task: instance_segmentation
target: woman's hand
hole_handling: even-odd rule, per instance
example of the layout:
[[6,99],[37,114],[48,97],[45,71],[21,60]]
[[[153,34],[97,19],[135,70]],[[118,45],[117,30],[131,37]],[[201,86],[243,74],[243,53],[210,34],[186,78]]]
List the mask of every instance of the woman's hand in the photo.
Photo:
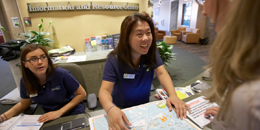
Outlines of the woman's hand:
[[[206,115],[206,117],[210,115],[214,116],[217,115],[218,111],[219,111],[219,107],[215,106],[215,107],[208,108],[204,114],[205,117]],[[212,119],[209,120],[212,121]]]
[[108,113],[108,120],[109,126],[109,130],[127,130],[129,129],[125,126],[124,122],[128,125],[130,126],[131,124],[124,113],[125,112],[122,112],[118,107],[114,107],[110,109]]
[[54,111],[46,113],[39,117],[38,122],[40,123],[44,122],[43,123],[53,120],[54,120],[60,117],[61,115],[62,117],[62,113],[58,111]]
[[169,97],[166,101],[166,103],[169,109],[169,111],[172,111],[173,107],[172,105],[174,105],[175,109],[176,107],[177,118],[181,117],[179,118],[183,119],[183,117],[186,118],[186,112],[187,108],[190,114],[191,113],[190,110],[190,106],[185,103],[176,96],[177,97]]

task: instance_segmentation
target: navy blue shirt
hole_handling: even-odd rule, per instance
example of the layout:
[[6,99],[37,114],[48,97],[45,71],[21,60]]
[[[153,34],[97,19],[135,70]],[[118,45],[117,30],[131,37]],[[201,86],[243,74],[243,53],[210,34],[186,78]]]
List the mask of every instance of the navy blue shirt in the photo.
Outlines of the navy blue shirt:
[[[103,80],[109,81],[115,83],[114,86],[112,94],[113,102],[116,105],[120,107],[129,107],[149,102],[149,98],[150,94],[151,86],[153,80],[154,70],[155,69],[163,64],[158,52],[156,53],[157,61],[156,66],[155,68],[149,69],[145,63],[144,63],[146,55],[142,55],[138,70],[133,69],[128,66],[126,66],[122,69],[119,65],[116,58],[112,55],[109,56],[106,62],[104,69]],[[124,74],[128,74],[136,76],[133,78],[135,79],[130,79],[124,78]]]
[[[79,85],[78,81],[71,75],[69,71],[66,70],[59,67],[55,68],[55,72],[52,82],[51,80],[51,76],[47,77],[46,83],[41,88],[37,94],[34,94],[28,95],[26,90],[24,86],[23,80],[21,77],[20,90],[20,94],[21,98],[27,99],[29,98],[36,103],[42,107],[45,113],[52,111],[55,111],[60,109],[72,100],[75,96],[74,92],[78,89]],[[85,108],[83,104],[83,102],[81,102],[74,108],[68,112],[63,115],[63,116],[72,115],[83,113],[85,112]]]

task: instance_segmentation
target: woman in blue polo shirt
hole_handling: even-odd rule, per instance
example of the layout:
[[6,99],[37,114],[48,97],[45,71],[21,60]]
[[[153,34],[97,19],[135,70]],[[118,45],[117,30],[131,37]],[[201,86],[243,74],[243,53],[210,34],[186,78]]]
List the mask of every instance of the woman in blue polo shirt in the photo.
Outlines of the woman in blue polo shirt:
[[9,110],[1,115],[1,122],[10,118],[22,112],[28,108],[33,101],[42,107],[45,112],[38,120],[40,122],[45,122],[56,119],[62,116],[79,114],[85,112],[85,108],[82,101],[86,97],[86,93],[82,86],[78,82],[68,71],[63,69],[59,67],[55,67],[52,62],[46,51],[42,46],[35,44],[31,44],[26,46],[22,49],[21,55],[22,71],[22,76],[20,86],[20,91],[21,101]]
[[99,93],[99,99],[104,109],[107,113],[108,117],[109,127],[114,130],[127,129],[124,124],[123,119],[127,125],[131,125],[126,116],[118,107],[123,107],[121,108],[129,107],[149,102],[149,98],[151,86],[153,78],[154,72],[158,78],[161,84],[168,93],[170,98],[166,101],[170,111],[172,110],[172,105],[176,106],[177,112],[177,116],[182,118],[186,116],[186,109],[188,108],[190,112],[190,110],[188,105],[178,98],[176,93],[171,79],[169,75],[165,69],[162,61],[156,48],[156,41],[155,34],[154,25],[152,20],[147,13],[136,13],[131,16],[127,16],[124,20],[121,25],[120,40],[118,46],[108,56],[104,70],[103,79],[101,87]]

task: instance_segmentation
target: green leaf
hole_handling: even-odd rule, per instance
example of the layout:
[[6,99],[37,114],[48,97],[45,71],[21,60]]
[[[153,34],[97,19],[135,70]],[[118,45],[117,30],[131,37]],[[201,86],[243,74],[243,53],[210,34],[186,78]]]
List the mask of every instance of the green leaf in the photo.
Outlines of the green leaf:
[[38,25],[39,31],[41,29],[43,25],[41,24]]
[[4,27],[1,26],[1,30],[5,31]]
[[25,21],[26,25],[29,25],[29,22],[27,20]]
[[20,48],[21,51],[23,48],[24,47],[28,44],[26,43],[24,43]]
[[44,28],[41,30],[44,31]]
[[34,31],[31,31],[33,34],[38,35],[38,33]]
[[49,26],[52,22],[51,20],[49,23]]
[[43,21],[43,19],[41,18],[42,23]]
[[15,23],[15,27],[16,26],[20,27],[20,24],[19,23]]

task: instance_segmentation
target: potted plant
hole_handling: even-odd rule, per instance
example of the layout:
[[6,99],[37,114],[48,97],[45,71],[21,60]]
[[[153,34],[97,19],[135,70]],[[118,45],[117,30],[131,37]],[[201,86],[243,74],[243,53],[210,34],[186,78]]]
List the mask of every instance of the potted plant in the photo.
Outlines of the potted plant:
[[165,45],[167,44],[163,41],[157,43],[157,47],[159,51],[160,56],[163,62],[167,67],[168,65],[169,64],[171,59],[173,60],[177,60],[176,59],[175,53],[172,53],[171,50],[173,47],[173,45]]
[[[6,30],[2,27],[1,26],[1,30],[8,32],[14,35],[19,37],[20,38],[16,40],[24,40],[23,45],[20,46],[20,50],[21,49],[28,44],[39,44],[43,46],[53,47],[49,44],[54,42],[52,41],[54,40],[52,40],[47,37],[50,34],[47,32],[52,22],[51,20],[49,23],[49,25],[46,31],[44,33],[43,23],[43,19],[41,19],[42,24],[38,24],[38,29],[37,31],[29,30],[28,32],[24,33],[22,33],[14,34]],[[19,27],[22,31],[20,24],[19,23],[15,23],[15,25]],[[25,24],[29,25],[28,21],[25,21]],[[16,43],[16,44],[20,44],[18,43],[20,42]]]

